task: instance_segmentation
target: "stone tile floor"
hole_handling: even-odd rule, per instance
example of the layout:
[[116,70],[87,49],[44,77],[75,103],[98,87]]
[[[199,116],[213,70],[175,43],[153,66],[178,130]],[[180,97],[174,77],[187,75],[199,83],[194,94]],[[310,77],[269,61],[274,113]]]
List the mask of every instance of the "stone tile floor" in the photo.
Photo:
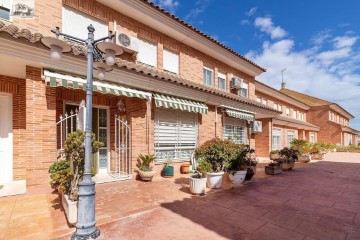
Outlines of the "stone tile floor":
[[[263,240],[322,239],[326,240],[335,239],[360,239],[360,153],[330,153],[325,160],[304,164],[296,164],[295,170],[274,176],[266,176],[263,172],[264,163],[259,165],[255,179],[238,189],[229,189],[229,182],[224,182],[224,190],[211,191],[204,196],[192,196],[188,190],[187,175],[180,175],[173,179],[158,179],[151,183],[136,181],[125,181],[97,185],[96,206],[97,225],[101,231],[100,239],[188,239],[246,239]],[[0,239],[69,239],[71,234],[75,229],[67,224],[58,195],[46,186],[39,188],[29,188],[27,195],[0,198]]]

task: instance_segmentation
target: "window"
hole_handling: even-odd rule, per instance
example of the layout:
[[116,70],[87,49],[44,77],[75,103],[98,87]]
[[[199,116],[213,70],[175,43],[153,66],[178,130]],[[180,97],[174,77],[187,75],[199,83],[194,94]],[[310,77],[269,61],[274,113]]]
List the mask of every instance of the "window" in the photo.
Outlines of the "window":
[[109,33],[108,24],[91,16],[76,10],[72,8],[63,6],[62,9],[62,32],[73,36],[78,38],[83,39],[87,38],[88,34],[87,28],[91,23],[95,29],[94,36],[95,39],[98,39],[108,35]]
[[286,108],[286,116],[288,116],[289,118],[290,114],[290,109],[288,108]]
[[309,142],[311,143],[315,143],[315,133],[310,133],[310,137]]
[[258,96],[256,101],[260,103],[261,103],[261,100]]
[[164,70],[174,73],[178,74],[179,72],[179,55],[176,53],[166,49],[164,49],[163,52],[163,66]]
[[179,160],[184,160],[188,161],[197,145],[198,133],[198,114],[179,110],[161,108],[157,108],[155,114],[155,121],[154,142],[156,161],[163,162],[169,158]]
[[295,137],[295,131],[288,131],[288,140],[287,138],[288,142],[288,147],[290,148],[291,147],[291,143],[292,141]]
[[240,96],[244,97],[248,97],[248,84],[246,83],[242,83],[242,87],[239,89],[238,94]]
[[304,121],[304,113],[298,113],[300,114],[299,119],[300,117],[300,120]]
[[10,20],[10,11],[11,5],[10,1],[6,1],[5,4],[0,6],[0,20],[1,18],[3,19]]
[[282,111],[282,105],[279,104],[278,107],[278,111]]
[[238,118],[225,117],[224,120],[224,131],[223,138],[231,140],[236,143],[241,144],[247,144],[247,134],[246,121],[244,120],[236,119]]
[[279,129],[273,129],[272,134],[272,150],[280,150],[281,148],[281,130]]
[[221,73],[218,73],[218,88],[222,90],[226,90],[226,75]]
[[262,104],[267,105],[267,100],[266,99],[262,99]]
[[329,110],[329,121],[333,120],[332,119],[331,116],[331,112]]
[[213,86],[213,70],[205,67],[203,68],[203,72],[204,84],[206,85]]
[[339,123],[340,123],[339,116],[338,114],[336,117],[336,122]]
[[137,60],[142,63],[153,67],[157,67],[157,45],[153,43],[146,40],[142,39],[139,38],[139,52],[137,55]]
[[274,106],[273,106],[276,111],[278,108],[278,104],[274,103]]
[[297,117],[297,111],[293,110],[293,118],[296,119]]

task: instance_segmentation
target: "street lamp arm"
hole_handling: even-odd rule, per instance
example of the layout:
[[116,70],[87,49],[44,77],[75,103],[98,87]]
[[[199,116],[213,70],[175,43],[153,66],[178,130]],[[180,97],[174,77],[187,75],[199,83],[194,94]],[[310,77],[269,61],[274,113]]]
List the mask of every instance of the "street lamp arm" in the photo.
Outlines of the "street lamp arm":
[[97,40],[94,40],[94,44],[95,44],[102,41],[110,39],[111,40],[115,35],[110,32],[109,31],[109,35],[106,37],[101,38]]
[[51,32],[55,33],[58,39],[59,36],[63,36],[68,38],[71,39],[84,43],[88,42],[87,41],[87,40],[82,39],[66,34],[65,34],[61,32],[60,31],[58,27],[57,26],[55,30],[51,30]]

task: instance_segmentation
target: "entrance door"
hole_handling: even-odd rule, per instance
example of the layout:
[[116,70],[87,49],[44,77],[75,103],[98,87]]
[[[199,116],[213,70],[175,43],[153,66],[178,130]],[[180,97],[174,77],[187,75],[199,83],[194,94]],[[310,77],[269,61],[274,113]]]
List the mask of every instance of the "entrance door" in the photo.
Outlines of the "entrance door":
[[0,93],[0,184],[4,184],[13,181],[13,158],[12,160],[13,152],[13,143],[12,120],[12,95],[8,94]]
[[[108,108],[102,107],[93,107],[92,114],[93,114],[92,119],[92,130],[95,135],[96,140],[104,143],[104,146],[99,149],[98,153],[94,154],[92,161],[92,166],[96,171],[98,173],[107,173],[109,168],[109,155],[110,157],[109,150],[109,133],[108,135],[109,130],[108,113],[109,113]],[[65,108],[65,112],[69,114],[71,112],[75,112],[79,107],[76,105],[66,104]],[[70,126],[70,122],[68,125]]]

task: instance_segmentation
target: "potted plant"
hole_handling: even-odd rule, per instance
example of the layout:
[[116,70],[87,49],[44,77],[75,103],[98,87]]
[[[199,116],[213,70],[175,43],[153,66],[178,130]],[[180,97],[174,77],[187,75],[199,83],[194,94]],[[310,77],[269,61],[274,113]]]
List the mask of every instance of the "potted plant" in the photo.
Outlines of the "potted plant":
[[247,170],[249,166],[247,163],[248,160],[247,155],[246,149],[242,149],[244,150],[240,150],[238,156],[228,161],[227,171],[229,175],[229,178],[233,185],[233,187],[237,187],[241,186],[246,177],[247,173]]
[[183,163],[180,167],[180,173],[184,174],[188,174],[190,171],[190,164],[188,163],[184,164]]
[[317,143],[312,144],[311,148],[312,158],[314,159],[321,160],[325,159],[326,153],[326,152],[330,150],[330,148],[331,148],[329,144],[321,142],[317,142]]
[[301,162],[306,163],[310,161],[311,159],[310,152],[310,148],[309,144],[306,140],[300,139],[293,139],[291,143],[291,148],[297,151],[298,152],[297,156],[297,160]]
[[[84,172],[85,144],[84,146],[85,135],[83,131],[79,130],[69,134],[65,142],[64,153],[65,158],[51,165],[49,169],[50,177],[51,178],[50,185],[54,188],[59,189],[62,194],[62,204],[69,223],[72,224],[76,224],[77,220],[77,207],[79,184],[82,180]],[[96,153],[99,148],[103,146],[103,143],[95,140],[95,136],[96,135],[92,134],[92,153]],[[96,170],[92,169],[91,175],[94,176],[95,175],[95,171]]]
[[280,157],[280,161],[281,169],[284,171],[291,170],[294,168],[296,157],[297,159],[297,151],[293,149],[286,147],[279,151]]
[[273,160],[279,160],[280,159],[279,150],[272,150],[270,153],[270,159]]
[[280,174],[281,172],[280,162],[274,161],[273,161],[267,166],[265,166],[265,173],[269,175],[273,175]]
[[210,171],[211,167],[211,166],[207,161],[203,160],[201,160],[198,164],[197,170],[195,170],[195,174],[190,176],[189,178],[190,184],[190,192],[193,194],[206,194],[206,182],[207,184],[206,172]]
[[140,154],[139,156],[138,171],[139,175],[143,181],[152,181],[153,176],[155,175],[155,171],[152,166],[149,165],[156,159],[154,155],[144,155]]
[[168,178],[170,178],[174,176],[174,168],[175,167],[171,166],[172,162],[171,159],[167,159],[163,168],[163,177]]
[[213,188],[220,188],[222,184],[223,174],[224,176],[224,171],[229,160],[235,158],[237,155],[238,145],[229,140],[222,140],[218,138],[213,139],[206,142],[195,150],[195,159],[199,160],[203,160],[209,163],[209,167],[206,174],[208,187]]

